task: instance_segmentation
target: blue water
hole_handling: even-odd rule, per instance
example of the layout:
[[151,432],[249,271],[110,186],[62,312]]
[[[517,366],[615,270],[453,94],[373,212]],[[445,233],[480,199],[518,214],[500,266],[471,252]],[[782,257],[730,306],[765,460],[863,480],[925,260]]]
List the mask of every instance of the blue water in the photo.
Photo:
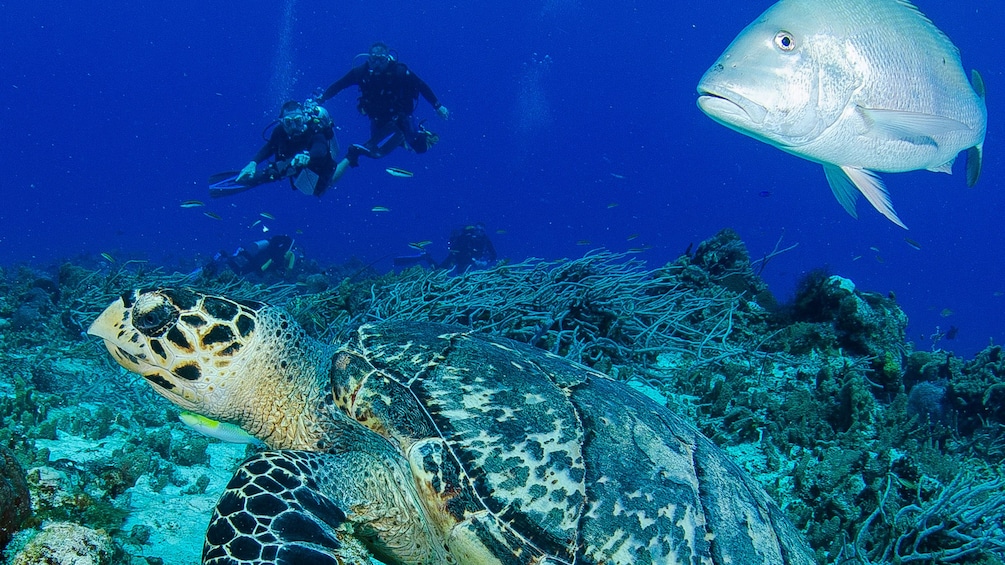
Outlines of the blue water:
[[[998,101],[1005,88],[1003,69],[1005,6],[988,0],[922,1],[919,6],[961,49],[965,67],[981,69],[988,88],[989,123],[982,181],[967,190],[960,158],[953,176],[924,172],[884,175],[898,213],[911,229],[906,233],[860,201],[858,221],[848,216],[832,197],[819,167],[719,126],[696,109],[695,84],[735,35],[771,3],[767,1],[586,2],[555,0],[522,3],[381,1],[335,3],[303,0],[227,2],[21,2],[0,2],[0,107],[3,204],[0,208],[0,266],[27,260],[43,266],[64,258],[109,253],[118,260],[176,261],[235,247],[262,235],[259,212],[271,213],[270,233],[291,233],[308,255],[328,262],[358,257],[386,270],[393,254],[409,254],[407,242],[432,239],[431,254],[442,257],[450,230],[467,223],[484,222],[503,258],[574,257],[601,246],[617,251],[651,245],[642,257],[657,266],[727,226],[738,231],[755,259],[771,251],[777,241],[799,247],[772,260],[763,274],[780,299],[789,298],[799,276],[820,266],[852,279],[862,289],[894,293],[910,319],[910,338],[921,350],[932,347],[928,335],[957,326],[957,338],[938,345],[969,357],[990,342],[1005,343],[1005,249],[1003,169]],[[262,143],[261,133],[286,97],[301,99],[345,73],[353,58],[376,40],[388,42],[454,114],[442,123],[424,101],[417,111],[442,140],[425,156],[399,150],[379,163],[365,160],[321,200],[274,183],[225,200],[208,200],[205,179],[213,172],[241,168]],[[352,88],[327,103],[343,146],[367,138],[367,121],[355,111],[356,95]],[[386,175],[388,165],[415,172],[409,180]],[[181,209],[179,202],[204,199],[207,208]],[[906,244],[905,236],[921,244],[920,251]]]

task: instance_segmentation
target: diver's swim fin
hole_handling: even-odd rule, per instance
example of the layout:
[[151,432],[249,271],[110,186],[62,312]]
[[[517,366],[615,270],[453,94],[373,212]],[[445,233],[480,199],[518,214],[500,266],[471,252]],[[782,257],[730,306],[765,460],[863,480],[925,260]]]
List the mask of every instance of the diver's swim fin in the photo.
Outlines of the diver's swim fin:
[[393,263],[395,267],[409,267],[417,265],[424,262],[431,268],[435,268],[435,262],[431,257],[427,251],[420,254],[409,256],[401,256],[393,258]]
[[233,181],[240,175],[240,171],[227,171],[219,173],[209,176],[209,182],[210,186],[226,181]]
[[216,198],[228,196],[240,193],[249,190],[255,186],[251,184],[238,183],[235,179],[240,175],[240,171],[228,171],[212,175],[209,179],[209,192],[211,197]]

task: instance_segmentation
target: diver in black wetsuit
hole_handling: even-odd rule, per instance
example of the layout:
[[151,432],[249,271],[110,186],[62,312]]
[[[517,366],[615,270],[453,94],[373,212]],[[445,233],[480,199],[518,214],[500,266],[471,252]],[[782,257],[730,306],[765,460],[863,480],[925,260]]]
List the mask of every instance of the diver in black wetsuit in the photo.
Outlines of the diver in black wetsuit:
[[[221,181],[211,185],[210,196],[219,197],[238,193],[262,184],[288,178],[293,188],[308,194],[321,196],[331,184],[336,166],[334,155],[337,151],[333,123],[327,111],[316,103],[310,100],[302,105],[296,101],[289,101],[283,104],[277,126],[272,131],[267,141],[248,164],[235,176],[231,173],[220,173]],[[273,161],[266,166],[259,168],[259,164],[272,157]]]
[[471,268],[478,269],[485,269],[491,267],[497,259],[496,251],[482,224],[474,224],[457,229],[452,232],[448,242],[448,256],[441,262],[437,264],[425,249],[420,255],[394,258],[394,265],[400,267],[407,267],[423,262],[433,268],[452,270],[456,274],[461,274]]
[[377,42],[371,46],[365,63],[354,67],[345,75],[329,86],[317,100],[320,105],[350,86],[357,85],[361,91],[357,106],[359,111],[370,119],[371,138],[362,145],[355,144],[350,147],[345,158],[337,165],[334,180],[338,180],[348,167],[357,167],[360,154],[376,159],[382,157],[398,146],[405,145],[418,153],[424,153],[439,138],[419,125],[412,115],[415,109],[415,103],[420,94],[431,104],[441,118],[449,119],[450,111],[441,104],[429,86],[403,63],[399,62],[385,43]]
[[277,235],[268,239],[256,241],[249,245],[240,247],[230,255],[222,252],[216,254],[211,262],[202,268],[202,272],[207,276],[213,276],[222,271],[228,269],[240,276],[276,274],[281,278],[285,272],[293,268],[296,257],[292,250],[294,240],[286,235]]
[[490,267],[496,260],[496,252],[492,243],[487,234],[483,225],[475,223],[453,231],[448,242],[448,255],[437,267],[443,269],[454,269],[456,273],[462,273],[471,267],[482,269]]

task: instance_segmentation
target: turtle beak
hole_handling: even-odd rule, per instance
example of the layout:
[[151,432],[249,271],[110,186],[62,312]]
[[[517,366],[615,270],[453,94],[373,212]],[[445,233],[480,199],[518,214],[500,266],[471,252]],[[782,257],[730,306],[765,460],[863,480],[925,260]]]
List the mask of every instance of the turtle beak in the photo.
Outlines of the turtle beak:
[[104,340],[106,346],[111,351],[114,346],[112,342],[122,338],[124,332],[123,323],[129,319],[129,311],[126,306],[127,300],[125,295],[111,304],[96,318],[87,331],[88,334],[96,336]]

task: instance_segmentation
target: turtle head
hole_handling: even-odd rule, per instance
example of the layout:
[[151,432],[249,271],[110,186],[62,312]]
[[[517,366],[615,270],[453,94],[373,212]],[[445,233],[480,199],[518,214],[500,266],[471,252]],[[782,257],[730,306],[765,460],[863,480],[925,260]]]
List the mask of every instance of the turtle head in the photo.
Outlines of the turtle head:
[[275,448],[300,448],[315,443],[320,434],[317,418],[322,379],[327,376],[325,363],[332,351],[306,335],[302,328],[282,309],[251,301],[230,299],[186,289],[157,289],[128,292],[113,302],[93,323],[87,332],[103,339],[108,350],[121,366],[140,375],[161,395],[180,407],[215,420],[234,424]]
[[235,364],[239,367],[244,348],[254,339],[257,311],[264,305],[245,301],[240,302],[183,289],[159,289],[128,292],[113,302],[93,323],[87,332],[103,339],[108,350],[121,366],[142,376],[160,394],[183,408],[201,413],[213,412],[233,380]]

